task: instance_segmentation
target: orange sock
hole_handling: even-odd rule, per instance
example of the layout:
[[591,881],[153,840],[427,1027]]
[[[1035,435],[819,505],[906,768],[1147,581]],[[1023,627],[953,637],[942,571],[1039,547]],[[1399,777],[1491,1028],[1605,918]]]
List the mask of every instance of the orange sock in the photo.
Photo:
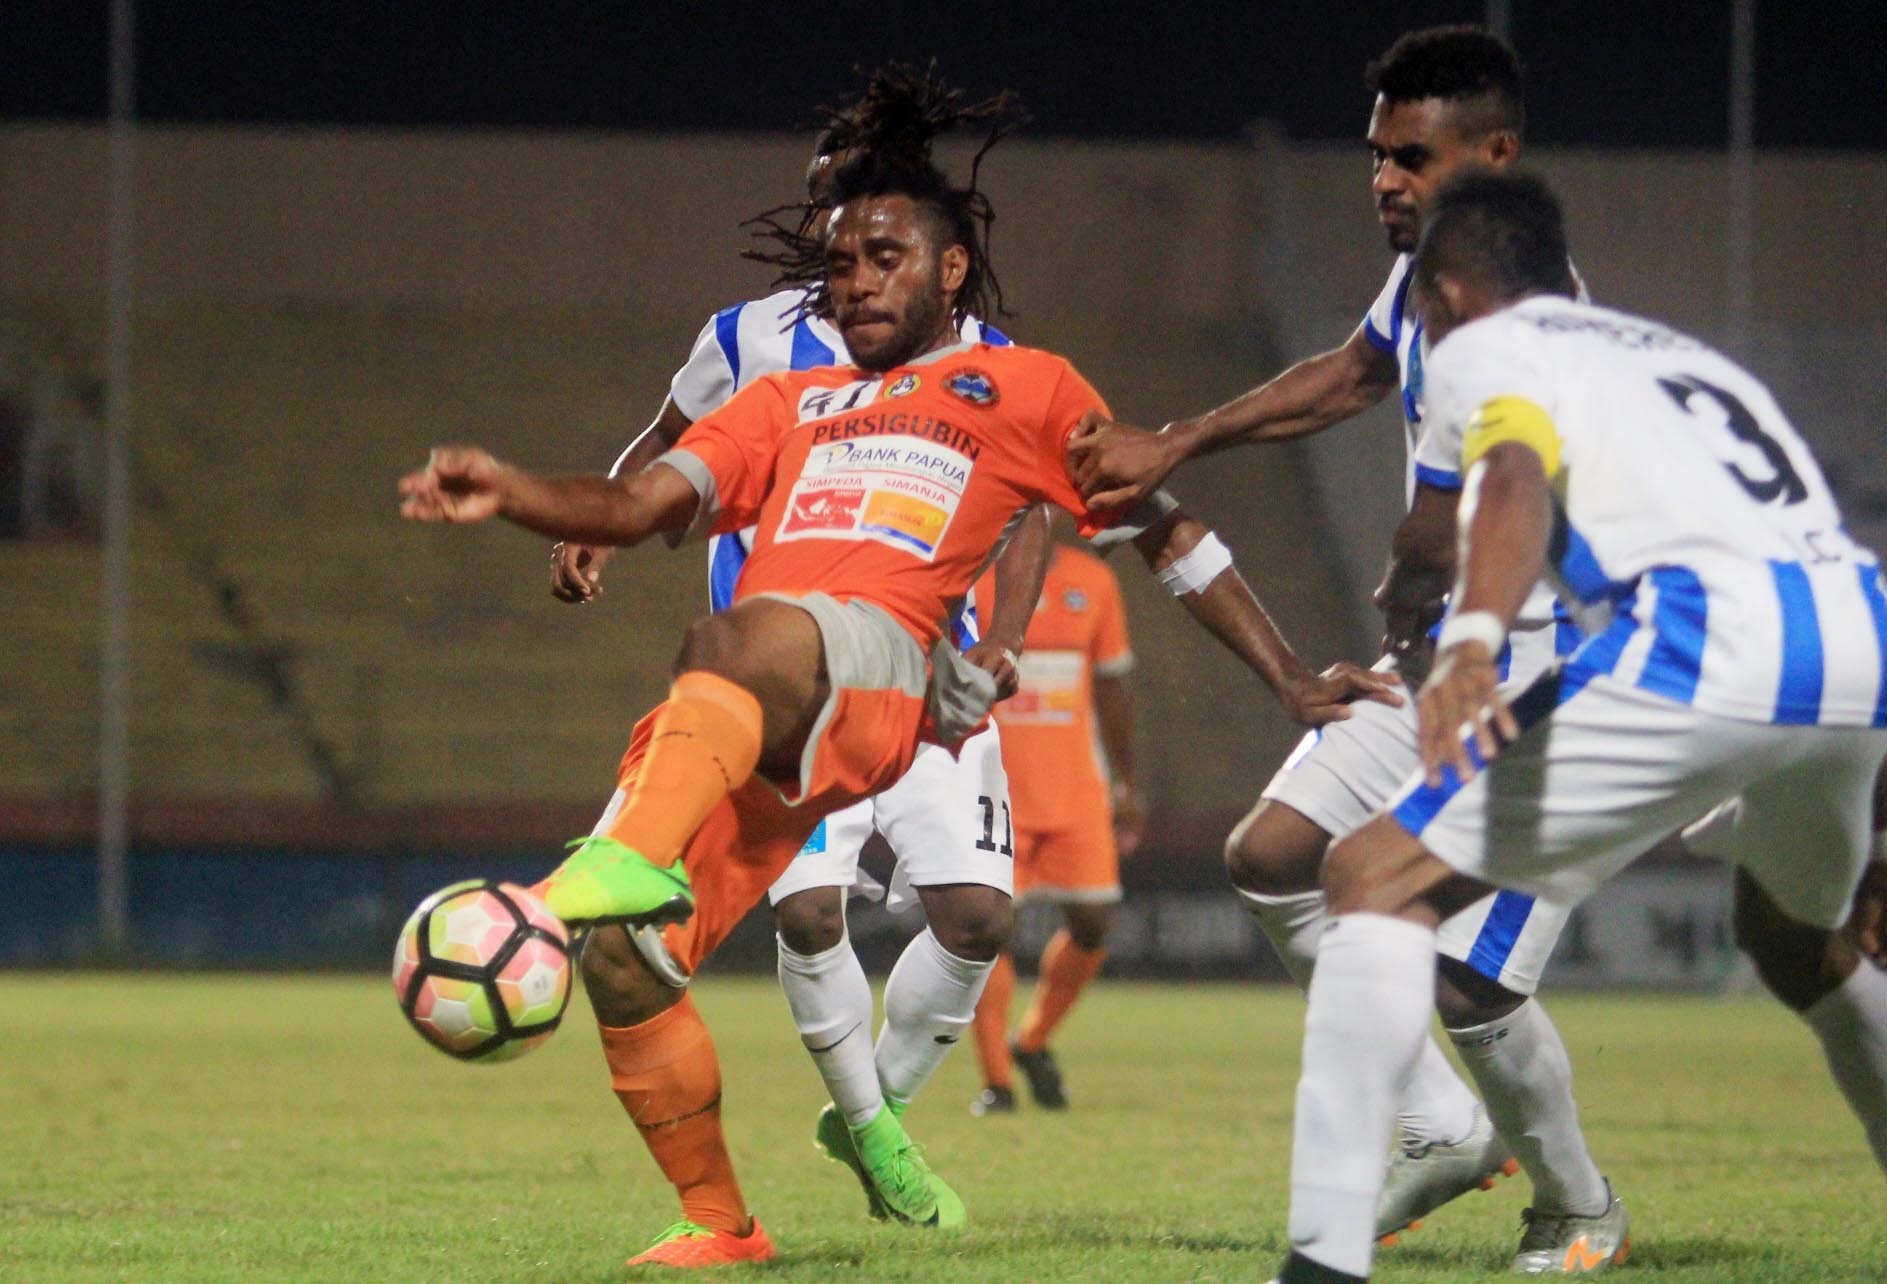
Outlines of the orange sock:
[[751,693],[731,681],[707,672],[691,671],[675,679],[668,698],[657,711],[649,744],[634,781],[625,783],[628,792],[623,806],[606,832],[657,865],[671,866],[680,858],[687,843],[721,799],[747,781],[755,770],[762,743],[761,707]]
[[1005,953],[998,957],[988,977],[974,1014],[972,1028],[986,1086],[1006,1089],[1011,1087],[1011,1060],[1007,1045],[1007,1023],[1016,983],[1012,957]]
[[1033,1001],[1018,1030],[1017,1046],[1025,1051],[1038,1051],[1045,1047],[1055,1028],[1063,1021],[1083,990],[1099,971],[1106,957],[1106,949],[1089,950],[1076,944],[1064,928],[1052,938],[1041,956],[1039,981]]
[[660,1168],[679,1192],[684,1218],[704,1226],[745,1235],[752,1225],[726,1149],[720,1118],[721,1080],[718,1061],[709,1031],[687,995],[680,1002],[642,1024],[626,1027],[599,1026],[613,1088]]

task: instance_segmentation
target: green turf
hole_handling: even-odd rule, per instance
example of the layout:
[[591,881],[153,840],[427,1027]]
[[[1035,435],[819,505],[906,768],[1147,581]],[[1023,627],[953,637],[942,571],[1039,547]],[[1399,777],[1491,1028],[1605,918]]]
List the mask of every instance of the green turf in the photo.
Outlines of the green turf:
[[[0,985],[0,1280],[615,1281],[621,1260],[674,1217],[674,1201],[611,1098],[585,1012],[539,1053],[505,1067],[462,1067],[424,1046],[400,1021],[379,979],[5,975]],[[910,1128],[970,1205],[971,1229],[951,1237],[870,1224],[851,1175],[815,1155],[809,1133],[822,1096],[771,981],[708,978],[697,996],[723,1050],[728,1128],[749,1199],[782,1250],[767,1280],[1267,1280],[1280,1255],[1286,1201],[1290,1106],[1302,1006],[1295,994],[1230,986],[1154,987],[1104,983],[1086,999],[1061,1041],[1074,1109],[976,1121],[963,1110],[976,1085],[973,1055],[959,1051],[910,1114]],[[1637,1255],[1622,1276],[1674,1282],[1887,1280],[1880,1178],[1799,1023],[1765,1001],[1563,997],[1552,1003],[1574,1055],[1590,1141],[1635,1215]],[[1525,1182],[1466,1199],[1379,1260],[1383,1282],[1493,1279],[1512,1252]]]

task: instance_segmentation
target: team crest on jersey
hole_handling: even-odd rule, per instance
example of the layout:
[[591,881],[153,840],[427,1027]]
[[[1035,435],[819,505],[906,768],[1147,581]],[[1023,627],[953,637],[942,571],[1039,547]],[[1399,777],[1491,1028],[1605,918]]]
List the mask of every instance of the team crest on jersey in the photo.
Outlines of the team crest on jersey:
[[999,401],[999,391],[993,379],[983,371],[971,368],[961,370],[947,378],[943,384],[946,390],[974,405],[981,407],[992,406]]
[[1078,613],[1084,610],[1087,604],[1087,596],[1084,591],[1077,588],[1071,588],[1064,591],[1063,596],[1064,607],[1070,612]]
[[919,376],[913,373],[906,373],[887,386],[883,395],[888,398],[901,398],[917,390],[920,385]]

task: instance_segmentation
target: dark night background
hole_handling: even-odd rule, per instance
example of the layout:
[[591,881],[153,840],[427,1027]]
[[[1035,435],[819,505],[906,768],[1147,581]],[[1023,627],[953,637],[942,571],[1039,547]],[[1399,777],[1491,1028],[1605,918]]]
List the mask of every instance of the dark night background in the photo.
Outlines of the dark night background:
[[[1361,65],[1401,31],[1435,22],[1482,20],[1482,3],[1267,3],[1174,5],[818,3],[565,3],[444,5],[403,0],[282,0],[236,6],[150,0],[138,5],[139,111],[150,121],[368,126],[772,130],[797,121],[809,105],[839,96],[854,65],[937,56],[951,78],[980,93],[1006,86],[1021,91],[1042,133],[1079,136],[1225,138],[1266,117],[1300,140],[1358,137]],[[1513,37],[1529,67],[1535,142],[1609,146],[1714,146],[1726,138],[1729,3],[1565,3],[1512,0]],[[1884,7],[1864,0],[1810,4],[1765,1],[1758,6],[1757,144],[1770,147],[1876,149],[1887,134],[1887,106],[1881,91]],[[108,4],[31,0],[0,5],[0,118],[93,119],[105,114]]]

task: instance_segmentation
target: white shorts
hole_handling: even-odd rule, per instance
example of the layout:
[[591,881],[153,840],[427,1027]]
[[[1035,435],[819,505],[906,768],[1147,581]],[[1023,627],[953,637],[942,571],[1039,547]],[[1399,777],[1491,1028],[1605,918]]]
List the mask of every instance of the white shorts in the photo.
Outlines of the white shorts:
[[860,851],[875,829],[885,837],[897,858],[888,905],[894,910],[904,909],[913,899],[910,888],[959,883],[980,884],[1013,895],[1014,869],[1008,843],[1010,798],[995,727],[965,739],[957,756],[934,744],[921,744],[910,768],[890,789],[828,816],[768,892],[770,904],[811,888],[840,887],[874,895],[880,888],[859,866]]
[[[1353,703],[1350,718],[1308,732],[1261,794],[1263,798],[1283,803],[1306,817],[1336,840],[1350,834],[1396,798],[1420,763],[1413,691],[1405,691],[1405,704],[1397,709],[1371,700]],[[1570,905],[1505,891],[1477,902],[1440,924],[1437,951],[1520,995],[1536,993],[1543,971],[1570,914]],[[1386,659],[1375,666],[1378,672],[1394,668]]]
[[1465,875],[1573,905],[1656,842],[1732,795],[1738,795],[1732,829],[1713,833],[1709,852],[1744,867],[1788,916],[1805,925],[1841,926],[1870,853],[1872,785],[1887,747],[1887,728],[1788,726],[1745,722],[1706,713],[1607,676],[1575,677],[1545,674],[1511,703],[1523,733],[1470,781],[1430,787],[1417,771],[1392,804],[1394,818],[1436,856]]

